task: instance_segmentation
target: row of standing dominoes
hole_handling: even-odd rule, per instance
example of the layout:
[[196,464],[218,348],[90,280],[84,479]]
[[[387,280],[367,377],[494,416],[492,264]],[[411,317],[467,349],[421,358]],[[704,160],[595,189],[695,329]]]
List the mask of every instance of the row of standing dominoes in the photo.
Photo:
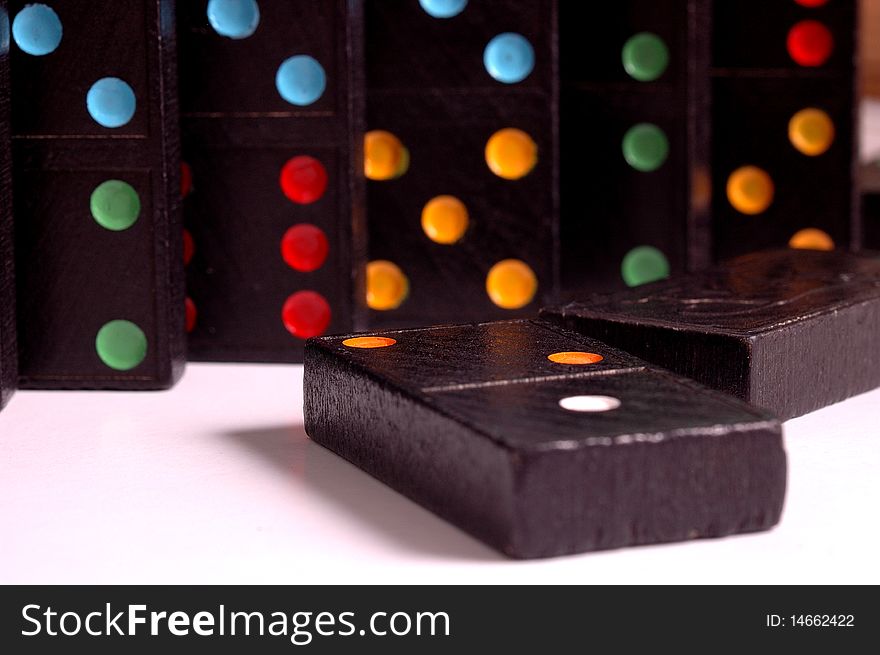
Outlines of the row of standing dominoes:
[[[808,245],[857,245],[851,180],[854,9],[844,2],[747,3],[740,11],[710,0],[635,0],[585,9],[579,3],[445,0],[237,0],[5,3],[3,63],[12,67],[3,100],[11,102],[18,310],[3,302],[4,360],[12,360],[12,324],[18,324],[19,384],[39,388],[164,388],[174,383],[183,367],[187,329],[191,359],[297,362],[306,337],[364,327],[390,327],[528,315],[559,296],[647,281],[705,265],[714,257],[788,241],[797,232]],[[11,289],[7,249],[0,289]],[[14,365],[7,361],[0,370],[9,388]]]

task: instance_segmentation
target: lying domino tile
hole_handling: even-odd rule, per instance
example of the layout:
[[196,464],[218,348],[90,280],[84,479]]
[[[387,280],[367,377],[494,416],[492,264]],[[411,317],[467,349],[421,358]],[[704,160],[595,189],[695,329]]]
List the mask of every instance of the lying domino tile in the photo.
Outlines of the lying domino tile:
[[110,1],[48,0],[39,3],[9,2],[12,25],[12,116],[19,344],[21,386],[31,388],[159,389],[171,386],[181,375],[184,363],[183,271],[177,194],[179,158],[175,68],[174,3],[170,0]]
[[306,337],[356,329],[366,313],[364,283],[366,225],[364,221],[362,4],[360,0],[197,0],[178,3],[183,156],[183,182],[188,299],[186,305],[191,360],[300,362]]
[[309,436],[410,498],[511,557],[536,558],[626,546],[712,537],[768,529],[779,520],[786,484],[786,462],[779,423],[769,413],[649,365],[596,340],[531,320],[391,331],[374,334],[312,339],[305,346],[304,425]]
[[9,58],[10,26],[6,0],[0,0],[0,88],[5,89],[0,95],[0,410],[5,405],[17,385],[17,351],[15,335],[15,296],[13,274],[13,245],[11,159],[9,125],[9,104],[10,94],[4,91],[9,89]]
[[644,359],[765,408],[787,420],[880,385],[880,258],[833,252],[788,249],[745,255],[702,273],[678,277],[621,293],[589,296],[580,301],[542,311],[542,318],[604,341]]

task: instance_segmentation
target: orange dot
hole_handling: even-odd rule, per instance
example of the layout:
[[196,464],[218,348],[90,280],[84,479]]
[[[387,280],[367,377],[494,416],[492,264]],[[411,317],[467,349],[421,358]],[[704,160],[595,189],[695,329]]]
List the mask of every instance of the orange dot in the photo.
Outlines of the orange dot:
[[833,122],[827,113],[819,109],[813,108],[806,108],[795,113],[789,121],[789,138],[793,146],[802,153],[809,156],[816,156],[828,151],[834,139],[835,131]]
[[759,214],[765,211],[773,201],[774,193],[774,185],[770,176],[763,170],[755,166],[744,166],[735,170],[728,179],[727,186],[727,196],[730,203],[736,210],[744,214],[751,215]]
[[519,309],[530,303],[533,299],[537,291],[538,283],[536,275],[528,265],[520,260],[514,259],[507,259],[496,263],[489,271],[486,281],[486,291],[493,303],[504,309]]
[[407,170],[409,166],[409,152],[397,136],[385,130],[372,130],[365,135],[365,174],[368,179],[379,181],[390,180],[402,176]]
[[549,360],[555,363],[569,365],[586,365],[598,363],[604,359],[601,355],[594,353],[575,351],[556,352],[548,356]]
[[792,236],[789,242],[790,247],[796,249],[801,249],[827,251],[833,250],[835,245],[831,237],[825,231],[815,228],[806,228],[799,231]]
[[515,128],[504,128],[493,134],[488,141],[485,148],[485,159],[491,171],[500,177],[511,180],[519,179],[530,173],[537,163],[537,145],[529,135],[523,131]]
[[427,202],[422,211],[421,222],[423,230],[429,239],[437,243],[448,245],[455,243],[461,239],[468,227],[469,219],[467,208],[459,199],[449,195],[440,195]]
[[370,349],[388,347],[398,343],[395,339],[386,337],[372,336],[368,336],[364,337],[356,337],[347,339],[343,341],[343,345],[351,348]]
[[376,260],[368,263],[367,268],[366,282],[367,292],[367,304],[372,309],[380,311],[386,311],[398,308],[406,299],[409,293],[409,281],[401,269],[395,264],[386,260]]

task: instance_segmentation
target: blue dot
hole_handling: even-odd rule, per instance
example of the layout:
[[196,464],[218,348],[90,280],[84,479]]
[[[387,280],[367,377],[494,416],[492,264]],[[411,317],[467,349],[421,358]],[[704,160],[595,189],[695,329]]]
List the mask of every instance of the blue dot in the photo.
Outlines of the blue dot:
[[136,100],[134,92],[128,84],[119,78],[107,77],[99,80],[92,85],[87,95],[87,109],[94,120],[102,126],[110,128],[118,128],[128,123],[134,115],[136,107]]
[[54,10],[43,4],[32,4],[24,7],[16,16],[13,22],[12,29],[13,38],[20,49],[28,54],[36,56],[46,55],[56,50],[62,38],[62,24]]
[[259,7],[255,0],[210,0],[207,7],[207,14],[210,24],[218,34],[234,39],[243,39],[252,35],[257,29],[260,19]]
[[307,55],[296,55],[285,60],[278,69],[276,76],[276,86],[283,99],[292,104],[302,106],[310,105],[319,99],[325,91],[326,85],[326,77],[323,67],[313,58]]
[[450,18],[455,16],[462,12],[468,4],[468,0],[419,0],[424,11],[433,17],[438,18]]
[[534,51],[527,38],[515,33],[503,33],[493,38],[489,43],[484,52],[484,65],[488,73],[497,81],[510,84],[522,81],[532,72],[535,62]]

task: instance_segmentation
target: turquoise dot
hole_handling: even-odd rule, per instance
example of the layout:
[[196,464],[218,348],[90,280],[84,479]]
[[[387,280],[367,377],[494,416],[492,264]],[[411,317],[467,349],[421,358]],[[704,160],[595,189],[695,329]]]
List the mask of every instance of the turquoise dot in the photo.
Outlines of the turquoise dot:
[[256,0],[210,0],[207,7],[207,16],[210,24],[219,35],[235,39],[243,39],[252,35],[257,29],[260,19],[259,7]]
[[129,122],[135,113],[136,105],[135,94],[129,85],[121,79],[113,77],[100,79],[92,85],[87,95],[87,108],[89,113],[96,122],[105,127],[116,128],[123,126]]
[[62,38],[63,31],[61,22],[54,10],[43,4],[32,4],[24,7],[16,16],[12,25],[13,38],[20,49],[29,55],[40,56],[46,55],[57,49]]
[[624,256],[621,267],[621,273],[625,283],[631,287],[637,286],[666,278],[670,275],[670,267],[667,259],[661,251],[651,246],[642,245],[632,249]]
[[313,58],[307,55],[296,55],[285,60],[278,69],[276,76],[276,88],[283,99],[292,104],[300,106],[310,105],[319,99],[326,89],[326,77],[323,67]]
[[426,13],[436,18],[450,18],[455,16],[462,12],[468,4],[468,0],[419,0],[422,7]]
[[503,33],[493,38],[487,46],[484,52],[484,65],[488,73],[497,81],[509,84],[517,83],[525,79],[532,72],[535,62],[534,50],[528,40],[521,35],[513,33]]

